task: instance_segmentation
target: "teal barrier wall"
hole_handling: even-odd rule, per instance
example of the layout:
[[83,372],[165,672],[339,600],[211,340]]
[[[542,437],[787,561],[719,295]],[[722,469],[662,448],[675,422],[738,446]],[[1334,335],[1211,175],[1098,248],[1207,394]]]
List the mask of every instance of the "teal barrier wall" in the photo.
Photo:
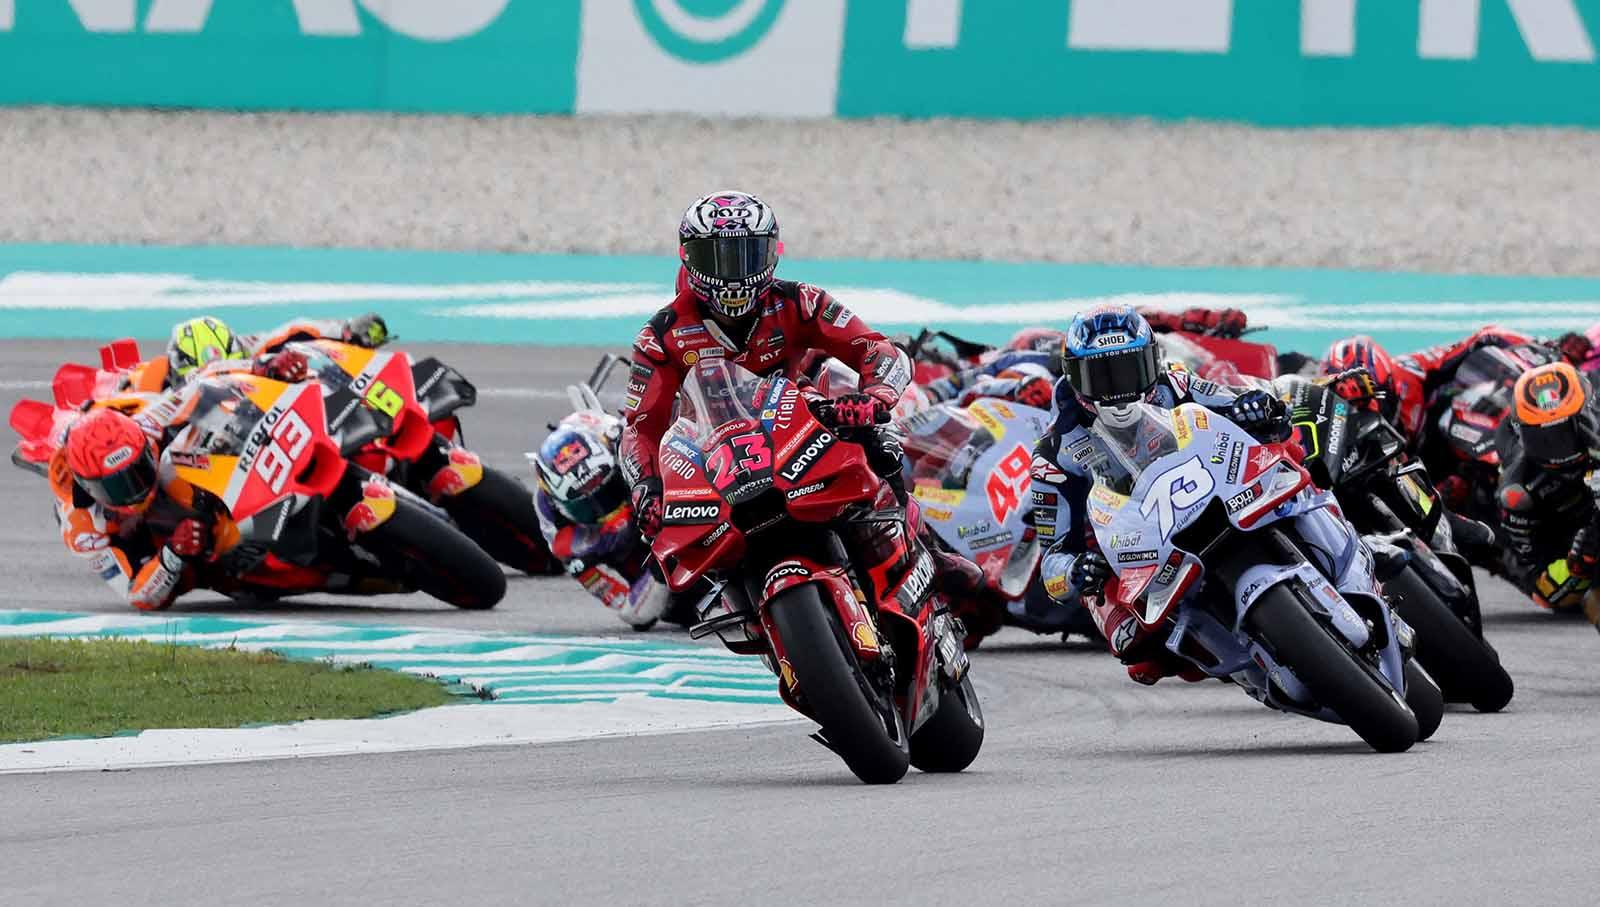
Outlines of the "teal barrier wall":
[[1446,124],[1600,124],[1599,0],[0,0],[0,102],[517,113],[690,111],[717,114],[1030,117],[1096,115],[1217,118],[1278,125]]

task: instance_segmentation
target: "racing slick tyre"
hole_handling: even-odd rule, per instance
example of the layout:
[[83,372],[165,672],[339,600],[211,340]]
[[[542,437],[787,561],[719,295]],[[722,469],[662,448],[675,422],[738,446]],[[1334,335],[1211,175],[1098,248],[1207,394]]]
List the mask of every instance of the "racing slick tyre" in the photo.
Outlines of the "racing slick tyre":
[[506,577],[499,565],[475,543],[454,526],[430,512],[417,502],[398,496],[394,513],[386,520],[363,536],[362,546],[377,553],[385,564],[423,592],[461,609],[486,609],[494,607],[505,595]]
[[955,686],[944,684],[937,710],[910,738],[910,763],[922,771],[934,773],[963,771],[976,758],[983,743],[985,728],[980,702],[968,674]]
[[1418,721],[1418,741],[1428,740],[1438,728],[1444,713],[1444,697],[1438,686],[1422,665],[1413,659],[1407,661],[1405,668],[1406,688],[1406,701]]
[[795,677],[798,692],[822,728],[822,736],[861,781],[871,784],[895,783],[905,775],[909,766],[909,739],[892,697],[879,692],[866,676],[837,619],[814,585],[807,582],[781,591],[768,606]]
[[1448,700],[1469,703],[1480,712],[1495,712],[1504,708],[1514,696],[1514,681],[1500,664],[1497,653],[1465,624],[1432,589],[1413,567],[1408,565],[1399,574],[1383,583],[1395,610],[1415,632],[1415,657],[1436,681]]
[[543,537],[531,492],[511,475],[489,467],[484,467],[481,479],[474,487],[440,502],[465,534],[496,560],[505,565],[531,575],[554,575],[562,572],[560,563],[551,553]]
[[1377,752],[1404,752],[1418,740],[1419,721],[1408,705],[1384,680],[1375,667],[1355,653],[1314,615],[1309,605],[1302,601],[1296,587],[1281,582],[1264,592],[1246,617],[1253,635],[1261,640],[1279,663],[1289,668],[1322,706],[1332,710]]

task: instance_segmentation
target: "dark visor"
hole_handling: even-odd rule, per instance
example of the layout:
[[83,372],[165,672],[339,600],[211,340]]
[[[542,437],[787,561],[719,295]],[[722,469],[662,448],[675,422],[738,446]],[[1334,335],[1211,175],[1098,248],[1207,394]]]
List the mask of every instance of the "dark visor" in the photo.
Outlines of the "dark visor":
[[1154,346],[1149,344],[1140,348],[1117,353],[1080,358],[1070,357],[1064,362],[1066,375],[1079,395],[1096,402],[1115,403],[1129,402],[1140,398],[1157,381],[1158,369]]
[[586,525],[596,525],[629,499],[629,490],[619,475],[614,474],[593,493],[572,500],[558,502],[563,514],[577,524]]
[[759,275],[771,269],[776,263],[777,240],[771,237],[744,236],[694,239],[684,243],[685,262],[691,270],[719,279],[735,281]]
[[146,446],[144,450],[119,471],[96,479],[78,479],[79,484],[99,503],[114,507],[130,507],[143,502],[155,486],[157,479],[157,465],[150,448]]

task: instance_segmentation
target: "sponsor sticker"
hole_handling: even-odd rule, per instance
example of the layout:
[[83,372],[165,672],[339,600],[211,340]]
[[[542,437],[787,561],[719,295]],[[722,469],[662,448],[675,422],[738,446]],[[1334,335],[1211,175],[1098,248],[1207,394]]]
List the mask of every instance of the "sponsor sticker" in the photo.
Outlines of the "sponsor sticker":
[[780,477],[791,483],[799,481],[834,443],[835,437],[826,430],[819,430],[811,435],[805,442],[803,447],[787,461],[779,473]]
[[959,505],[965,497],[965,491],[957,489],[945,489],[936,484],[920,482],[914,486],[913,496],[922,501],[954,507]]
[[1159,554],[1156,550],[1148,550],[1125,551],[1118,553],[1116,557],[1117,563],[1137,563],[1152,562],[1158,560]]
[[822,482],[817,482],[811,484],[790,490],[786,492],[786,498],[791,500],[812,494],[822,489],[826,484]]
[[1261,486],[1258,481],[1242,491],[1226,500],[1225,505],[1228,513],[1236,513],[1257,499],[1261,493]]
[[1058,600],[1067,596],[1069,584],[1065,576],[1059,575],[1053,575],[1045,578],[1044,583],[1045,590],[1050,597]]
[[665,507],[662,521],[667,524],[681,525],[704,524],[716,522],[720,520],[721,505],[717,503],[685,504],[670,504]]

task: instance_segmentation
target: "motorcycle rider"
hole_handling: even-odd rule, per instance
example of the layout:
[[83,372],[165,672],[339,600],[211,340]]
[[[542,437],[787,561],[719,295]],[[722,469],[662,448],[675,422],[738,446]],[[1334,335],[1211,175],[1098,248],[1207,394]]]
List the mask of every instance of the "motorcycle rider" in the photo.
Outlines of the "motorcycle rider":
[[72,425],[49,465],[49,478],[56,500],[63,541],[72,553],[88,560],[92,569],[133,606],[142,610],[163,610],[179,595],[196,586],[196,565],[211,549],[215,520],[197,505],[196,490],[161,461],[159,446],[163,426],[142,415],[137,419],[113,409],[93,409]]
[[[545,541],[569,574],[631,627],[648,630],[663,614],[670,600],[667,588],[647,570],[640,571],[639,534],[632,518],[630,491],[617,464],[617,450],[623,429],[621,419],[603,412],[580,411],[567,416],[541,444],[538,452],[527,455],[538,476],[534,499]],[[626,574],[640,572],[633,580]]]
[[1591,384],[1568,362],[1544,364],[1521,375],[1514,388],[1515,410],[1497,429],[1496,442],[1502,465],[1497,497],[1506,537],[1505,564],[1508,577],[1543,608],[1559,611],[1576,610],[1593,583],[1600,554],[1600,403]]
[[[977,397],[999,397],[1039,408],[1049,408],[1055,381],[1061,377],[1062,348],[1066,338],[1061,331],[1045,327],[1032,327],[1018,332],[1000,353],[988,361],[928,383],[926,390],[935,403],[959,398],[963,404]],[[1193,307],[1180,312],[1144,307],[1136,309],[1155,333],[1186,332],[1233,339],[1241,337],[1248,325],[1247,315],[1239,309]]]
[[1259,441],[1270,444],[1288,438],[1292,430],[1285,404],[1266,389],[1227,388],[1194,377],[1177,362],[1162,366],[1150,325],[1132,306],[1111,304],[1095,307],[1075,316],[1068,330],[1060,368],[1064,376],[1055,386],[1055,421],[1035,447],[1033,462],[1033,513],[1037,532],[1046,548],[1039,570],[1046,591],[1060,602],[1076,596],[1088,608],[1112,652],[1126,665],[1130,678],[1148,685],[1175,673],[1195,681],[1204,676],[1163,648],[1160,634],[1146,633],[1132,611],[1100,595],[1113,570],[1086,523],[1086,502],[1094,481],[1088,462],[1099,455],[1089,428],[1100,418],[1112,426],[1130,425],[1139,416],[1134,404],[1144,402],[1168,409],[1193,402],[1227,416]]
[[351,319],[294,320],[267,332],[255,334],[235,334],[221,319],[211,316],[193,317],[174,326],[164,357],[149,360],[134,367],[127,378],[127,390],[159,393],[180,386],[197,371],[216,362],[249,360],[274,361],[273,367],[262,373],[291,383],[306,378],[305,357],[280,350],[283,345],[295,340],[334,339],[366,348],[377,348],[390,339],[386,323],[377,313],[368,313]]
[[[753,194],[727,189],[702,197],[689,206],[679,224],[679,243],[683,289],[640,330],[634,343],[624,409],[625,427],[620,448],[623,473],[630,485],[634,517],[640,532],[648,538],[659,532],[662,516],[662,484],[657,462],[658,445],[672,421],[677,393],[689,369],[704,358],[720,358],[759,376],[782,372],[794,377],[807,353],[814,348],[845,363],[859,374],[859,391],[832,400],[832,421],[862,445],[872,469],[905,501],[901,448],[892,434],[873,427],[887,418],[912,376],[907,356],[820,287],[774,278],[782,250],[777,219],[769,206]],[[970,590],[982,580],[976,565],[930,545],[943,585],[952,591]]]

